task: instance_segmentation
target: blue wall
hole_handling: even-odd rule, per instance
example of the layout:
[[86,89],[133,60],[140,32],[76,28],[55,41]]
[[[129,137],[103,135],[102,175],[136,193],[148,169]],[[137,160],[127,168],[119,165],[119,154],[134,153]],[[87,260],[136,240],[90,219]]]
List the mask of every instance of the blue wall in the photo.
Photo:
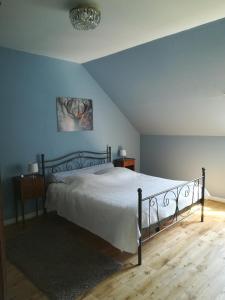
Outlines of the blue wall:
[[86,68],[99,83],[139,131],[141,135],[141,171],[145,173],[163,177],[190,179],[200,174],[202,165],[207,168],[207,186],[212,195],[225,198],[225,94],[225,19],[217,21],[144,44],[85,64]]
[[[127,149],[128,155],[137,159],[137,168],[139,164],[140,135],[134,128],[82,65],[16,51],[0,47],[0,135],[1,139],[0,148],[0,164],[2,171],[4,183],[5,219],[14,217],[14,208],[11,178],[21,172],[25,173],[28,162],[35,161],[38,154],[45,153],[49,158],[75,150],[87,149],[92,150],[104,150],[107,144],[111,145],[115,157],[119,144]],[[56,96],[73,96],[93,99],[94,113],[94,131],[76,132],[57,132],[56,111]],[[33,208],[31,203],[28,211]]]
[[225,171],[225,137],[206,137],[168,136],[157,136],[141,135],[141,171],[154,176],[165,177],[173,179],[178,179],[189,180],[200,176],[202,167],[206,167],[206,185],[211,195],[213,196],[225,198],[225,181],[224,177]]
[[217,21],[147,43],[130,49],[86,63],[85,67],[118,106],[136,128],[143,134],[166,135],[190,135],[225,136],[225,119],[224,115],[225,105],[225,19]]

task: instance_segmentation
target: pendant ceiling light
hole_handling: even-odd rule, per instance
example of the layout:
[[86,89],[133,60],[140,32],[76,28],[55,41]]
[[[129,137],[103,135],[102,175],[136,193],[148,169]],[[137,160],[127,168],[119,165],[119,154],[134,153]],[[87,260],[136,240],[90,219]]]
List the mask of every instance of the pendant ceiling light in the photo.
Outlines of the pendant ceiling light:
[[69,14],[71,22],[74,28],[78,30],[86,30],[95,29],[98,25],[99,24],[101,19],[101,15],[100,11],[95,8],[91,7],[79,7],[71,9]]

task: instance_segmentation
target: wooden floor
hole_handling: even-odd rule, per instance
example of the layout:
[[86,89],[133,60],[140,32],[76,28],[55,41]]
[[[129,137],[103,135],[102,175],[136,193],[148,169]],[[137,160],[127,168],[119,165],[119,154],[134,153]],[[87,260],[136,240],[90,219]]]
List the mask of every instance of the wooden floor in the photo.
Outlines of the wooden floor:
[[[206,299],[214,300],[225,299],[225,204],[208,201],[205,211],[205,222],[200,224],[200,214],[196,213],[181,223],[163,232],[152,240],[144,245],[143,250],[143,265],[139,267],[135,265],[137,262],[137,256],[123,255],[112,247],[100,239],[80,229],[76,230],[103,252],[111,255],[124,263],[124,268],[119,272],[107,279],[92,290],[87,295],[83,295],[81,299],[91,300],[102,299],[164,299],[170,300],[179,299]],[[23,274],[8,262],[8,293],[9,299],[22,300],[27,300],[31,299],[42,300],[47,299]],[[5,231],[12,231],[10,228]]]

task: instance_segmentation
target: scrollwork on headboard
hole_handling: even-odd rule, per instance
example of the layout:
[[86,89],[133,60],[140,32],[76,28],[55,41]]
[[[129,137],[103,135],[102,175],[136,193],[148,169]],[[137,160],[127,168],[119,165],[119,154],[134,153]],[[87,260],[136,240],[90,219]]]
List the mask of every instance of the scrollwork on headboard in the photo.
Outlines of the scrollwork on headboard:
[[111,147],[109,146],[108,145],[105,152],[83,151],[78,151],[62,156],[50,160],[46,160],[44,154],[41,154],[41,165],[42,173],[44,177],[48,174],[64,171],[74,170],[75,169],[79,169],[108,162],[111,162]]

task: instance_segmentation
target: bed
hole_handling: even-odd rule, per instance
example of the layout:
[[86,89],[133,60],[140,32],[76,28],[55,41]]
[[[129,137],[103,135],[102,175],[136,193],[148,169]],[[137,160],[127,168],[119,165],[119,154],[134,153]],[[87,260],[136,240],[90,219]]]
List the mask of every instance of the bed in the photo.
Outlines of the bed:
[[204,216],[205,176],[205,170],[202,168],[202,176],[187,182],[155,177],[135,172],[125,168],[114,167],[111,162],[111,147],[107,147],[106,151],[101,152],[81,151],[76,152],[51,160],[46,160],[42,153],[42,169],[45,180],[46,188],[46,207],[48,211],[55,210],[59,215],[101,237],[120,250],[130,253],[134,253],[138,252],[138,264],[142,264],[142,244],[149,239],[163,230],[174,224],[190,214],[190,210],[194,205],[201,204],[201,221],[203,222]]

